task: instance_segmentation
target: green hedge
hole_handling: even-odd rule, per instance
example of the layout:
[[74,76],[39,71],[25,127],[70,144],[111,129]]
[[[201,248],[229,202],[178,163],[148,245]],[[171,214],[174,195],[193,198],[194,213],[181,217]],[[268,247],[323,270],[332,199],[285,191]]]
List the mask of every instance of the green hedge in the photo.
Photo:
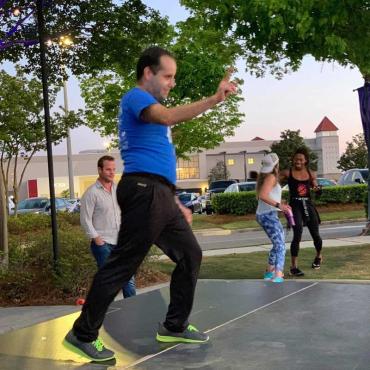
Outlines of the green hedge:
[[[51,217],[46,214],[40,214],[31,213],[27,214],[22,214],[15,216],[10,216],[8,219],[8,229],[10,234],[19,235],[27,232],[36,231],[42,231],[50,229],[51,225]],[[77,213],[71,213],[61,212],[57,214],[57,219],[58,229],[67,230],[74,226],[80,225],[79,214]]]
[[[256,192],[243,192],[239,193],[223,193],[212,196],[212,206],[215,212],[219,214],[224,214],[243,215],[255,213],[257,205]],[[315,204],[322,205],[333,203],[362,203],[367,190],[367,185],[352,185],[348,186],[336,186],[323,188],[321,196],[315,198]],[[289,196],[289,191],[283,191],[283,199],[287,200]]]
[[321,196],[316,198],[316,204],[345,203],[363,203],[364,195],[367,191],[367,185],[348,185],[346,186],[340,186],[324,187]]
[[[84,297],[94,274],[97,270],[96,263],[90,251],[90,243],[83,230],[79,225],[79,214],[74,214],[61,213],[57,215],[58,221],[59,256],[59,271],[57,275],[53,268],[53,257],[52,238],[50,226],[50,216],[39,214],[27,214],[9,218],[9,270],[0,270],[0,306],[5,305],[44,304],[74,303],[76,297]],[[141,266],[140,273],[148,275],[152,269],[152,251],[145,259]]]

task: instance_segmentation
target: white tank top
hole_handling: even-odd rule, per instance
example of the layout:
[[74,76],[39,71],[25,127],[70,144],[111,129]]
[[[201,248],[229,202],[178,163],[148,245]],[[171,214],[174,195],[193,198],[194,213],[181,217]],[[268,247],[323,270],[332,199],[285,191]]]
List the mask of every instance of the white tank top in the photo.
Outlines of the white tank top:
[[[258,206],[256,212],[256,214],[260,214],[267,213],[273,211],[277,211],[279,210],[275,207],[270,205],[260,199],[258,201]],[[272,189],[270,193],[269,192],[269,197],[276,202],[281,202],[282,190],[282,189],[279,183],[277,183]]]

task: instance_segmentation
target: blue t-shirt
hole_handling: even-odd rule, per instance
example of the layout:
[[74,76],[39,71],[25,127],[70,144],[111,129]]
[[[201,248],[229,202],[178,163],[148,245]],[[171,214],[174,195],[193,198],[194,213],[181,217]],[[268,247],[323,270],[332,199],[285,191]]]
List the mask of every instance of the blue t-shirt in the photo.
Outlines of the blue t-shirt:
[[139,88],[135,87],[126,93],[122,98],[120,103],[119,124],[119,132],[120,150],[121,156],[124,162],[124,173],[142,172],[160,175],[167,179],[171,184],[176,184],[176,159],[174,147],[172,143],[170,127],[154,122],[145,122],[140,119],[140,115],[144,109],[158,102],[151,94]]

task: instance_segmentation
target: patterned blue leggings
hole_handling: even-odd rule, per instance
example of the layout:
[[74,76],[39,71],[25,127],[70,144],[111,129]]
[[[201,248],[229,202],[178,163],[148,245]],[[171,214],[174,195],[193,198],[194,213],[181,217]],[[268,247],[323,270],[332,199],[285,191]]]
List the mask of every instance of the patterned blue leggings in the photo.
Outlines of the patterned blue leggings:
[[285,248],[284,231],[281,223],[277,215],[277,211],[272,211],[267,213],[257,214],[256,217],[257,221],[265,231],[272,243],[272,248],[270,251],[268,261],[269,265],[275,266],[275,271],[283,272],[284,268],[285,256],[286,249]]

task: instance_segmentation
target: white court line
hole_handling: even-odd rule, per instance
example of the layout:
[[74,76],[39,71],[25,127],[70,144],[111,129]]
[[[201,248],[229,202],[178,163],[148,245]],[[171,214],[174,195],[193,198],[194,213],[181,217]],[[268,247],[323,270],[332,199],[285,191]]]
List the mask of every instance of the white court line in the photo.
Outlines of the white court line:
[[318,284],[317,282],[310,285],[299,290],[289,294],[269,303],[255,309],[240,316],[226,322],[220,325],[206,331],[206,333],[213,331],[231,323],[232,323],[240,319],[250,315],[258,311],[268,307],[276,303],[296,294],[301,292],[314,286]]
[[[299,290],[289,294],[269,303],[255,309],[240,316],[226,322],[213,328],[206,331],[205,333],[208,333],[238,320],[252,314],[256,312],[272,305],[285,299],[301,292],[314,286],[318,284],[317,282],[310,285]],[[179,346],[184,343],[179,343],[159,352],[154,354],[148,355],[125,367],[121,368],[122,369],[128,369],[133,367],[139,364],[151,359],[171,350]]]
[[122,309],[123,308],[121,308],[115,307],[117,308],[112,308],[105,314],[108,315],[112,313],[116,312]]
[[364,225],[350,225],[352,226],[347,226],[333,227],[329,227],[321,226],[320,229],[323,230],[332,230],[345,229],[349,229],[356,228],[354,229],[360,228],[364,228]]

